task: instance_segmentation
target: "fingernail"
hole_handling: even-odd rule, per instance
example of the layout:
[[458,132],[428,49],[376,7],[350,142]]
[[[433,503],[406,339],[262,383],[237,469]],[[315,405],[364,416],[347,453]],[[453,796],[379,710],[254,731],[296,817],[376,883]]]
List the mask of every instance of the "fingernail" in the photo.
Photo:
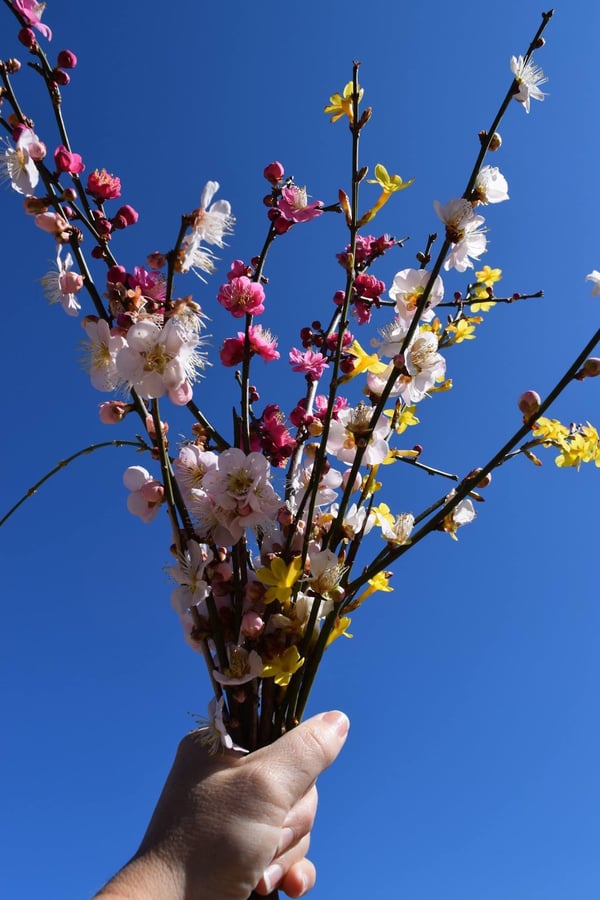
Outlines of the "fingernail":
[[347,735],[350,726],[350,722],[347,716],[343,712],[337,711],[331,711],[323,714],[323,720],[333,727],[334,727],[338,735],[343,738]]
[[271,893],[275,888],[283,876],[283,869],[279,864],[275,863],[268,867],[262,877],[264,881],[267,893]]
[[285,852],[293,843],[295,838],[295,834],[294,830],[288,827],[284,827],[281,831],[280,839],[276,855],[278,856]]

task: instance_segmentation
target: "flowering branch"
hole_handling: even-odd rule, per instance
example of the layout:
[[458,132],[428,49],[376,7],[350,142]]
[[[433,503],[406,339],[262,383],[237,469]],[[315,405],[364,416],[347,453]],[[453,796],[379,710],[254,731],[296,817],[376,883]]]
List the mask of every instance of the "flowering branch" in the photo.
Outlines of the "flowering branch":
[[59,472],[69,466],[72,462],[80,457],[88,455],[100,449],[108,447],[133,447],[139,452],[151,452],[151,447],[139,436],[137,441],[121,440],[108,441],[90,445],[82,449],[58,462],[56,466],[48,472],[38,481],[28,489],[26,493],[17,501],[0,520],[0,527],[7,522],[10,517],[17,511],[24,502],[38,492],[39,488],[51,478]]

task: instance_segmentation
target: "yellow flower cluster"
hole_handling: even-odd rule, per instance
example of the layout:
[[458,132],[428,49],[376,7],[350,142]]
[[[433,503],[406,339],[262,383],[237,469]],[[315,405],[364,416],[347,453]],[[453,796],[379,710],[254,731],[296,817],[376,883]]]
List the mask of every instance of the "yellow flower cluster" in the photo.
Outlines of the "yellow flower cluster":
[[558,420],[540,417],[536,422],[533,432],[533,436],[546,446],[554,446],[561,451],[555,459],[556,465],[560,467],[574,467],[579,468],[582,463],[593,462],[600,468],[600,439],[597,429],[589,423],[582,425],[567,427]]

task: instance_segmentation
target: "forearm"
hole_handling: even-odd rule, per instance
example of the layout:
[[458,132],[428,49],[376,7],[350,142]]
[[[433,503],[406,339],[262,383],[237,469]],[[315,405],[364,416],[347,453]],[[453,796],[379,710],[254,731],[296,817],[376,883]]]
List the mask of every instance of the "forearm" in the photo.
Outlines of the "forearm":
[[[94,896],[93,900],[186,900],[185,885],[185,877],[181,874],[176,873],[172,866],[159,859],[145,857],[135,857],[128,863]],[[197,894],[197,900],[205,900],[202,896]]]

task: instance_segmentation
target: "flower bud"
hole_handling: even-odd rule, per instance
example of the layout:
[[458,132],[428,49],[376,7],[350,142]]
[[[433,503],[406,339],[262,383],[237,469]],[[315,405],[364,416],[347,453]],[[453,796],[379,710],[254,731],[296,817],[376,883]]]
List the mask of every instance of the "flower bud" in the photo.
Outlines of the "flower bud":
[[[476,482],[475,487],[482,489],[486,487],[491,483],[492,479],[491,473],[487,473],[485,476]],[[467,475],[467,479],[471,479],[477,477],[482,470],[479,468],[475,468]]]
[[107,275],[107,282],[110,284],[117,284],[119,283],[124,284],[127,276],[127,272],[124,266],[120,265],[114,265],[109,268]]
[[502,144],[502,140],[501,136],[497,131],[492,134],[488,148],[488,150],[492,152],[496,151],[500,148]]
[[522,412],[525,419],[532,417],[538,411],[541,401],[540,395],[536,391],[528,390],[523,393],[519,398],[518,403],[519,410]]
[[21,62],[17,59],[11,58],[6,60],[5,64],[6,70],[8,74],[16,74],[21,68]]
[[588,358],[585,362],[581,371],[582,371],[583,377],[595,377],[600,375],[600,358]]
[[108,425],[117,424],[123,419],[132,408],[131,404],[127,404],[120,401],[107,401],[99,404],[99,417],[101,422]]
[[284,177],[284,169],[281,163],[277,161],[275,161],[265,167],[263,174],[266,180],[275,185]]
[[52,73],[53,79],[56,84],[60,86],[67,86],[70,82],[70,77],[68,73],[59,68],[55,68]]
[[58,67],[65,69],[70,69],[74,68],[77,64],[77,56],[72,51],[68,50],[61,50],[58,55],[57,59],[57,63]]
[[54,152],[54,158],[57,172],[61,173],[80,174],[85,168],[80,154],[69,151],[64,145],[59,145]]
[[47,212],[49,208],[48,198],[38,198],[31,196],[25,198],[23,202],[25,212],[29,215],[35,215]]
[[163,268],[166,264],[166,256],[158,251],[154,251],[148,255],[147,260],[148,267],[153,270],[159,270]]
[[21,29],[18,34],[18,40],[28,49],[33,51],[37,46],[37,42],[34,31],[30,28],[26,27]]
[[123,228],[136,223],[139,218],[139,214],[131,205],[125,205],[120,207],[116,214],[113,224],[118,228]]
[[35,161],[40,161],[44,159],[47,152],[46,147],[44,143],[40,141],[34,141],[29,144],[28,149],[29,154],[31,158]]
[[241,633],[246,637],[252,639],[257,639],[260,635],[265,625],[264,621],[257,612],[253,610],[250,610],[243,614],[241,625]]

